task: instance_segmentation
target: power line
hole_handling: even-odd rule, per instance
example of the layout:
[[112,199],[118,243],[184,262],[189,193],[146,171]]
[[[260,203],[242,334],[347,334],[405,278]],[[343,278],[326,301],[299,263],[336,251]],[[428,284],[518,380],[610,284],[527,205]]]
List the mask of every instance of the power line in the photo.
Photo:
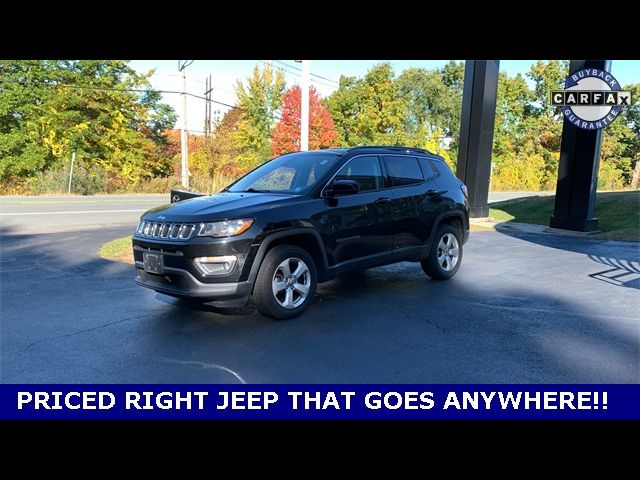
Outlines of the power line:
[[[288,73],[296,76],[301,78],[303,76],[302,75],[296,72],[287,69],[281,66],[274,67],[282,71],[286,71]],[[337,87],[335,86],[330,84],[319,80],[311,79],[310,79],[312,82],[321,85],[331,88],[335,89]]]
[[[336,84],[338,86],[339,86],[339,82],[320,75],[311,72],[310,75]],[[302,69],[296,66],[290,64],[283,61],[277,60],[275,60],[276,62],[302,72]]]
[[[235,95],[235,92],[232,91],[213,84],[209,82],[209,87],[213,87],[216,90],[218,90]],[[194,78],[191,80],[201,84],[206,85],[206,82],[201,80],[197,78]]]
[[[83,85],[55,84],[42,84],[42,86],[52,87],[54,88],[58,87],[89,90],[108,91],[115,91],[139,93],[150,93],[177,94],[182,95],[184,92],[171,90],[147,89],[125,88],[107,87],[103,87]],[[211,99],[211,102],[231,108],[246,110],[241,107],[223,102]],[[204,100],[208,99],[206,97],[188,92],[186,92],[186,95],[192,97]],[[10,81],[0,79],[0,82],[8,82]]]
[[183,62],[181,62],[180,60],[178,61],[179,71],[182,71],[187,67],[193,64],[194,62],[194,60],[186,60]]
[[[54,84],[42,84],[41,86],[56,88],[60,87],[85,90],[106,91],[114,91],[138,93],[153,93],[174,94],[183,95],[184,93],[180,91],[169,90],[149,89],[124,88],[108,87],[104,87],[84,85]],[[246,109],[235,105],[212,99],[210,99],[211,102],[233,109],[237,109],[242,111],[246,111]],[[186,92],[187,96],[203,100],[208,100],[206,97],[192,93]],[[281,117],[272,114],[268,117],[275,120],[282,120]],[[11,83],[16,83],[12,81],[4,79],[0,79],[0,82]],[[21,86],[25,86],[24,84],[20,84]]]
[[[284,72],[294,75],[298,77],[302,77],[302,75],[294,71],[289,70],[281,66],[277,66],[273,67],[276,68]],[[330,88],[336,88],[336,86],[317,80],[311,79],[312,82],[329,87]],[[265,60],[260,60],[263,64],[269,65],[269,62],[263,61]],[[276,60],[276,62],[281,63],[283,62],[280,62]],[[286,65],[288,64],[283,64]]]

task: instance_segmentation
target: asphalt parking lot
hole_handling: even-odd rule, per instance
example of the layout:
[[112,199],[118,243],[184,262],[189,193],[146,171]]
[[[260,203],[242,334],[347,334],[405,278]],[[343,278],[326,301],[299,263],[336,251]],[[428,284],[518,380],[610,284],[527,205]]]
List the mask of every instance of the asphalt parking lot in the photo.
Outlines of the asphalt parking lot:
[[[33,215],[28,227],[4,221],[19,215],[0,217],[0,382],[5,383],[489,383],[636,383],[640,381],[640,244],[512,231],[474,233],[465,249],[463,263],[456,277],[448,282],[429,281],[417,264],[403,263],[347,276],[322,285],[312,306],[302,318],[279,322],[255,314],[245,316],[224,314],[209,307],[195,308],[134,285],[132,266],[99,259],[95,252],[105,241],[131,233],[134,223],[125,224],[80,220],[62,229],[49,228],[52,216]],[[39,221],[48,227],[38,232]]]

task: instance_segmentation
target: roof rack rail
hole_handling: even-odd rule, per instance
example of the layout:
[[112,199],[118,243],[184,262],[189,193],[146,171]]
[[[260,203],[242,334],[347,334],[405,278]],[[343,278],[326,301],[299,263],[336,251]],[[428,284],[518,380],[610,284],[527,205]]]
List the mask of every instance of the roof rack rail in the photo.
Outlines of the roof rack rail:
[[384,149],[392,151],[410,151],[416,153],[425,153],[431,155],[435,155],[434,153],[428,150],[414,147],[396,146],[374,145],[364,146],[358,146],[350,148],[349,150],[370,149]]

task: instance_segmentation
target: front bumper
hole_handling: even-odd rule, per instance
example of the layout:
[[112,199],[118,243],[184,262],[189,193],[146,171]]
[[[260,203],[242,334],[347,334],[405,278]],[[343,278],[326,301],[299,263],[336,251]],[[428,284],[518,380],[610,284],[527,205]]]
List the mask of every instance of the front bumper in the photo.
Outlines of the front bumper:
[[[135,281],[139,285],[171,296],[198,298],[218,306],[241,307],[248,303],[252,290],[252,282],[248,281],[248,274],[257,246],[252,245],[252,236],[230,239],[226,238],[220,239],[196,238],[182,242],[141,238],[135,235],[132,242],[136,271]],[[228,274],[217,276],[205,276],[196,265],[193,258],[220,255],[235,255],[238,260],[233,270]],[[160,256],[162,267],[157,274],[144,270],[143,252],[149,252]]]
[[248,303],[252,289],[252,282],[220,283],[203,283],[198,280],[188,271],[176,268],[164,267],[164,274],[156,274],[145,272],[143,262],[136,261],[136,273],[135,280],[138,285],[155,290],[155,291],[173,296],[182,297],[197,298],[210,301],[220,306],[233,307],[241,307]]

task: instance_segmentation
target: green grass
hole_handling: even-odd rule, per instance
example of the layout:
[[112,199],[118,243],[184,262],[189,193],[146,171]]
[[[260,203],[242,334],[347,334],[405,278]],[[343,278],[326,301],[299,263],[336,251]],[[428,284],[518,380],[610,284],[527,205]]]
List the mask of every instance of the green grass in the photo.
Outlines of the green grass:
[[130,236],[115,239],[106,243],[99,249],[98,253],[100,257],[110,260],[128,263],[133,263],[132,246],[132,237]]
[[[599,233],[593,234],[593,237],[619,240],[640,241],[640,190],[635,191],[617,192],[598,192],[596,199],[596,216],[599,220]],[[500,222],[506,222],[511,221],[525,223],[548,225],[549,219],[553,212],[555,196],[536,196],[519,199],[504,201],[491,204],[489,216]]]

